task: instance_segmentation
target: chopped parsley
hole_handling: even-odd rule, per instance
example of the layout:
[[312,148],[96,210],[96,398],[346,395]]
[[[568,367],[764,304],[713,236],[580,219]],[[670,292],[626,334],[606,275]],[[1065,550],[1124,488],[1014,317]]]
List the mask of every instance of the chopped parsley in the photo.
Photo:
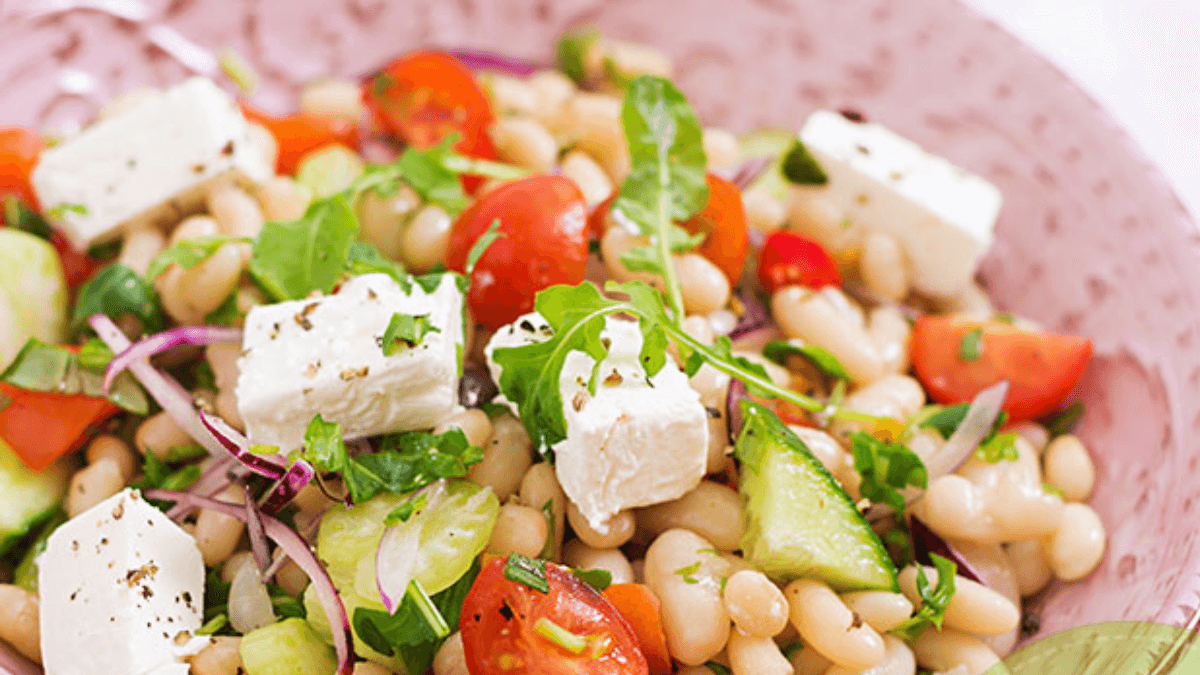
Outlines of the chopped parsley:
[[983,349],[983,327],[977,327],[965,333],[961,339],[959,347],[959,353],[960,359],[964,362],[972,362],[977,360],[981,357]]
[[441,333],[440,329],[431,324],[428,315],[413,315],[394,312],[381,340],[381,348],[385,356],[391,356],[399,352],[414,348],[422,342],[425,336],[431,333]]

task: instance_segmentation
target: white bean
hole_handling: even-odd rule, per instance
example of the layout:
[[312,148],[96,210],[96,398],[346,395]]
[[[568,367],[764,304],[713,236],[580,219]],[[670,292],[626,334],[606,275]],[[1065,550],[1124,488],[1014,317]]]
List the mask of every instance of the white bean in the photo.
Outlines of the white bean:
[[1041,425],[1035,422],[1027,421],[1018,424],[1011,428],[1011,431],[1024,438],[1038,454],[1043,454],[1050,440],[1048,431]]
[[1050,566],[1056,577],[1065,581],[1075,581],[1088,575],[1096,568],[1103,556],[1106,545],[1106,535],[1104,526],[1096,512],[1087,505],[1074,503],[1063,506],[1061,521],[1056,531],[1047,539],[1046,546]]
[[779,634],[788,625],[789,609],[787,601],[780,589],[763,574],[752,569],[736,571],[728,578],[723,593],[725,605],[734,624],[749,637],[771,638]]
[[740,497],[736,491],[726,486],[710,481],[701,481],[695,488],[677,499],[636,510],[637,527],[640,533],[647,534],[652,538],[670,529],[681,528],[690,530],[712,542],[717,549],[723,551],[732,551],[739,548],[743,529],[743,514]]
[[574,181],[579,188],[589,208],[594,207],[609,197],[613,191],[613,183],[600,165],[588,155],[579,151],[572,150],[566,154],[562,160],[560,168],[563,174]]
[[622,182],[630,170],[630,159],[620,119],[621,100],[613,96],[601,94],[577,93],[568,104],[568,116],[573,134],[577,137],[577,147],[592,156],[604,169],[615,185]]
[[118,493],[124,485],[124,480],[121,467],[114,459],[103,458],[78,471],[71,478],[67,493],[65,506],[68,516],[75,517],[104,500]]
[[430,203],[417,212],[404,230],[401,237],[402,249],[401,258],[407,267],[416,272],[423,273],[431,270],[440,263],[444,262],[448,249],[450,233],[453,223],[449,215],[439,206]]
[[442,645],[435,656],[432,666],[434,675],[470,675],[467,667],[461,635],[460,631],[455,631]]
[[835,665],[826,670],[824,675],[914,675],[916,668],[916,662],[913,652],[904,641],[892,635],[883,635],[886,649],[884,659],[876,665],[865,670],[854,671],[839,665]]
[[249,146],[259,154],[264,165],[273,169],[277,166],[279,154],[279,143],[273,133],[263,125],[256,123],[249,123],[248,128]]
[[[1020,611],[1022,606],[1017,580],[1009,559],[1000,545],[995,543],[972,542],[961,540],[948,540],[948,542],[976,572],[984,585],[1003,596]],[[1002,657],[1011,651],[1019,636],[1019,627],[1015,626],[1007,632],[981,637],[982,641],[998,655]]]
[[159,227],[150,226],[135,229],[124,236],[118,262],[129,267],[139,274],[144,276],[152,260],[166,248],[166,236]]
[[687,530],[675,529],[663,533],[650,545],[645,558],[645,580],[662,605],[661,614],[670,654],[685,665],[700,665],[716,656],[726,644],[730,633],[730,619],[721,596],[721,579],[728,573],[728,562],[706,550],[713,546],[701,537]]
[[702,141],[707,160],[707,165],[709,169],[734,165],[740,161],[740,144],[738,138],[731,132],[725,129],[710,127],[705,127],[702,131]]
[[793,675],[793,669],[788,659],[784,657],[776,643],[769,637],[762,637],[749,635],[736,628],[730,634],[726,649],[733,675]]
[[493,435],[484,448],[484,456],[481,462],[472,466],[468,474],[469,480],[481,486],[490,486],[502,503],[516,492],[525,473],[533,462],[533,448],[532,443],[522,423],[509,415],[504,415],[493,421]]
[[1050,568],[1044,543],[1041,539],[1029,539],[1011,542],[1006,545],[1005,549],[1015,574],[1021,596],[1026,597],[1036,594],[1044,588],[1053,579],[1053,573]]
[[[709,441],[707,453],[706,467],[707,473],[714,473],[724,467],[727,460],[725,451],[728,446],[728,428],[726,416],[726,401],[730,377],[706,363],[697,373],[690,378],[689,383],[700,395],[700,402],[710,413],[707,417],[709,432]],[[688,330],[690,321],[685,320],[684,330]],[[711,344],[711,339],[705,343]]]
[[[619,73],[628,78],[646,73],[669,79],[673,74],[673,65],[670,59],[664,52],[640,43],[619,41],[602,38],[598,41],[599,53],[599,67],[604,69],[606,60]],[[604,72],[591,72],[593,66],[589,63],[589,72],[594,76],[603,76]]]
[[138,466],[134,454],[126,443],[116,436],[106,434],[97,436],[87,445],[86,460],[90,465],[106,459],[112,461],[118,466],[121,478],[123,484],[129,482],[136,473]]
[[913,604],[904,594],[884,591],[859,591],[841,595],[843,602],[864,621],[882,635],[888,632],[909,618],[913,611]]
[[530,467],[522,479],[519,489],[519,499],[524,504],[544,512],[548,503],[553,522],[554,532],[554,548],[553,557],[557,559],[561,550],[566,524],[566,509],[567,499],[559,483],[553,466],[545,462],[541,462]]
[[785,590],[789,604],[790,618],[805,644],[811,646],[832,662],[853,669],[864,669],[872,667],[882,661],[885,655],[885,648],[882,638],[874,629],[857,618],[854,613],[835,593],[822,583],[810,580],[797,580],[789,584]]
[[1046,447],[1043,462],[1046,482],[1062,491],[1064,500],[1074,502],[1084,502],[1090,497],[1095,481],[1095,470],[1088,451],[1078,438],[1070,434],[1057,437]]
[[557,143],[548,130],[539,122],[530,118],[502,118],[494,123],[489,131],[492,138],[498,155],[503,160],[537,173],[544,173],[553,169],[557,158]]
[[303,113],[340,118],[352,124],[358,123],[366,114],[359,85],[355,81],[324,78],[309,82],[301,91],[299,107]]
[[885,371],[895,373],[903,373],[909,369],[909,362],[911,327],[897,306],[889,305],[882,305],[870,311],[867,322],[867,329],[874,342],[883,363]]
[[852,460],[848,454],[833,436],[819,429],[794,425],[789,425],[789,429],[797,435],[809,450],[825,467],[832,474],[837,476],[848,463],[852,464]]
[[704,257],[696,253],[686,253],[674,257],[677,278],[684,307],[687,313],[696,314],[708,314],[724,307],[728,304],[731,293],[730,282],[721,269]]
[[561,146],[573,141],[573,127],[569,104],[576,90],[574,82],[557,70],[543,70],[534,74],[527,80],[536,95],[536,107],[531,113],[553,133]]
[[750,227],[764,234],[770,234],[782,228],[785,222],[787,214],[784,206],[773,194],[762,188],[750,188],[742,193],[742,199],[746,214],[747,222]]
[[968,675],[981,675],[992,666],[999,662],[998,656],[977,637],[952,629],[938,630],[925,630],[912,646],[918,664],[923,667],[939,671],[950,670],[961,665],[965,667]]
[[[197,517],[194,537],[206,566],[214,566],[227,560],[235,550],[244,531],[244,525],[242,521],[217,511],[202,509]],[[219,493],[218,498],[224,501],[239,504],[244,502],[244,496],[241,487],[234,485]]]
[[208,213],[217,221],[219,231],[225,235],[252,238],[258,235],[264,223],[264,215],[258,202],[248,194],[229,181],[218,181],[208,188],[206,200]]
[[563,562],[573,568],[589,570],[594,569],[601,569],[609,571],[612,576],[612,583],[630,583],[635,580],[632,566],[628,560],[619,548],[599,549],[591,547],[576,539],[566,544],[563,550]]
[[205,358],[213,372],[216,386],[218,390],[235,389],[239,375],[239,369],[238,362],[241,356],[241,347],[237,344],[216,344],[208,346],[205,350]]
[[165,461],[170,461],[173,449],[189,445],[193,442],[189,434],[172,419],[164,410],[147,418],[138,426],[134,436],[135,445],[142,455],[153,453],[156,458]]
[[27,658],[37,663],[41,663],[39,613],[39,598],[37,594],[14,585],[0,583],[0,641],[6,642]]
[[532,115],[537,112],[538,100],[538,94],[534,87],[526,80],[495,73],[486,75],[483,82],[491,98],[493,109],[503,114],[510,115]]
[[[1017,607],[1003,595],[959,574],[955,579],[955,592],[945,612],[945,625],[964,632],[982,635],[997,635],[1010,631],[1020,623],[1020,613]],[[899,574],[899,584],[906,597],[916,605],[920,606],[920,597],[917,591],[918,571],[916,565],[910,565]],[[937,569],[926,566],[923,571],[931,586],[936,586],[938,578]]]
[[611,517],[606,524],[607,530],[602,532],[593,527],[573,502],[568,502],[567,509],[567,519],[576,535],[581,541],[594,548],[615,548],[623,545],[631,539],[636,529],[636,520],[632,510],[623,510]]
[[635,272],[626,267],[620,258],[635,247],[648,245],[649,241],[647,237],[631,234],[624,226],[613,225],[606,228],[600,243],[600,253],[609,276],[618,281],[623,282],[638,280],[643,281],[660,288],[662,284],[661,278],[657,275],[646,272]]
[[472,408],[460,410],[443,419],[434,429],[434,434],[442,434],[454,429],[461,430],[471,445],[480,447],[484,446],[493,434],[493,426],[487,414],[481,410]]
[[884,300],[894,302],[903,299],[909,293],[909,281],[903,251],[894,238],[881,232],[872,232],[865,237],[859,270],[867,289]]
[[[882,377],[848,395],[843,404],[844,408],[869,415],[902,421],[908,419],[925,404],[925,392],[918,381],[906,375],[889,374]],[[864,425],[860,423],[838,421],[832,426],[831,433],[840,438],[847,438],[852,431],[864,429]]]
[[857,247],[863,235],[862,228],[853,222],[843,208],[831,198],[828,188],[802,185],[795,185],[790,188],[787,200],[787,218],[789,227],[819,243],[830,254],[839,257]]
[[371,661],[362,661],[354,664],[352,675],[393,675],[393,671],[387,667]]
[[827,298],[801,286],[788,286],[777,291],[771,299],[772,313],[785,335],[801,339],[829,350],[845,367],[856,383],[863,384],[870,383],[884,374],[884,364],[873,340],[863,327],[855,324],[831,304]]
[[357,201],[356,208],[360,223],[359,238],[374,245],[388,259],[399,259],[404,248],[403,233],[410,218],[421,204],[420,196],[406,184],[393,194],[381,195],[371,189],[363,193]]
[[804,645],[792,655],[791,663],[796,675],[822,675],[834,664],[810,646]]
[[191,659],[190,675],[238,675],[244,672],[240,652],[240,637],[226,636],[216,636],[211,638],[211,642]]
[[524,505],[509,503],[501,506],[498,516],[487,547],[487,552],[505,557],[515,552],[525,556],[535,558],[540,556],[548,537],[548,524],[541,511]]
[[310,188],[301,185],[289,176],[276,176],[268,179],[257,186],[255,193],[264,216],[268,220],[294,220],[300,218],[304,213],[312,199],[312,192]]

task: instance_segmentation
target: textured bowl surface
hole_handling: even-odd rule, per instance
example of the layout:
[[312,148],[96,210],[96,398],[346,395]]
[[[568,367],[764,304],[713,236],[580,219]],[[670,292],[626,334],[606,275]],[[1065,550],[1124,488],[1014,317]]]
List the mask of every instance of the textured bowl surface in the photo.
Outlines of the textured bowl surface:
[[[0,121],[53,129],[91,118],[100,102],[131,88],[176,82],[190,73],[178,57],[199,69],[212,68],[212,52],[230,48],[249,58],[267,82],[254,100],[275,112],[292,107],[300,84],[321,75],[361,75],[398,53],[418,46],[475,46],[546,61],[553,37],[569,24],[594,23],[611,36],[652,43],[676,58],[679,80],[707,123],[741,130],[760,125],[798,126],[814,107],[852,107],[996,183],[1006,197],[995,246],[981,270],[999,306],[1056,328],[1091,336],[1097,355],[1081,389],[1089,410],[1080,432],[1097,456],[1098,482],[1094,502],[1110,533],[1110,547],[1098,571],[1084,583],[1052,588],[1041,603],[1042,633],[1091,622],[1132,618],[1181,625],[1194,616],[1200,597],[1200,564],[1196,536],[1200,497],[1200,233],[1164,181],[1102,110],[1048,63],[1000,29],[951,0],[397,0],[160,0],[144,3],[127,0],[8,0],[0,21]],[[205,49],[189,55],[181,37]]]

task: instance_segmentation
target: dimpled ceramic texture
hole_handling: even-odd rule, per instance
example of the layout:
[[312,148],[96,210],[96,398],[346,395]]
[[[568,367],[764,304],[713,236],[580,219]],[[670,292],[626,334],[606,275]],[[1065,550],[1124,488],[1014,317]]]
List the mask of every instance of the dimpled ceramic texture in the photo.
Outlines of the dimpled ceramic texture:
[[1093,502],[1111,534],[1109,549],[1098,571],[1084,583],[1053,587],[1039,603],[1043,633],[1102,620],[1141,619],[1180,625],[1193,618],[1200,594],[1200,557],[1196,537],[1200,504],[1200,298],[1200,238],[1193,223],[1159,175],[1103,112],[1054,68],[1010,36],[951,0],[608,0],[481,0],[397,1],[348,0],[166,1],[148,4],[91,0],[131,17],[122,21],[97,11],[44,12],[49,3],[8,0],[0,27],[0,120],[49,128],[90,118],[100,101],[137,86],[171,84],[189,71],[150,43],[167,27],[209,49],[231,48],[248,57],[266,81],[254,100],[271,111],[292,107],[301,82],[323,75],[361,75],[398,53],[420,46],[473,46],[546,61],[555,35],[571,24],[594,23],[612,36],[655,44],[675,58],[679,82],[708,124],[743,130],[762,125],[798,127],[815,107],[852,107],[996,183],[1006,197],[995,244],[981,272],[1000,307],[1096,340],[1096,356],[1080,390],[1089,410],[1080,432],[1096,456],[1098,483]]

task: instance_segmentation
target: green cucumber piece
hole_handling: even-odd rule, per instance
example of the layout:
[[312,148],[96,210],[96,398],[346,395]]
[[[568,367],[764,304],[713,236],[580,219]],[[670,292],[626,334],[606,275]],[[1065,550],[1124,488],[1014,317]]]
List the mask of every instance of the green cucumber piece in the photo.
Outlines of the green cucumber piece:
[[36,236],[11,228],[0,228],[0,270],[8,270],[0,274],[0,371],[6,366],[30,338],[37,338],[52,345],[62,340],[66,329],[67,287],[58,254],[50,243]]
[[[333,645],[333,635],[328,619],[311,583],[303,594],[303,602],[310,627],[328,644]],[[395,673],[406,673],[405,667],[401,658],[388,656],[377,652],[360,639],[355,632],[353,638],[355,653],[366,660],[380,665]],[[358,607],[386,611],[381,602],[364,599],[351,590],[339,591],[339,595],[345,608],[348,618],[352,619],[355,611]]]
[[334,675],[338,665],[334,651],[313,629],[304,619],[291,618],[252,631],[241,638],[239,650],[246,675]]
[[0,555],[4,554],[34,527],[56,512],[65,494],[74,464],[73,460],[66,458],[60,459],[39,473],[26,468],[8,444],[0,439],[0,500]]
[[745,399],[741,404],[745,423],[736,444],[736,456],[743,463],[740,488],[747,523],[740,546],[747,561],[773,578],[784,581],[800,578],[819,580],[838,592],[860,590],[898,590],[896,569],[880,540],[847,493],[798,437],[767,408]]
[[36,561],[37,557],[45,550],[48,538],[57,528],[67,520],[66,514],[60,510],[55,510],[41,526],[35,538],[14,570],[13,584],[35,593],[38,591],[38,571]]
[[311,189],[316,199],[326,198],[345,190],[357,179],[362,176],[365,170],[365,164],[358,153],[340,144],[331,144],[308,153],[301,159],[297,169],[296,182]]
[[782,202],[786,199],[790,184],[782,173],[782,161],[784,156],[799,136],[794,131],[778,128],[764,128],[745,133],[739,138],[740,152],[742,159],[746,160],[766,157],[774,160],[748,188],[757,188],[764,189]]

